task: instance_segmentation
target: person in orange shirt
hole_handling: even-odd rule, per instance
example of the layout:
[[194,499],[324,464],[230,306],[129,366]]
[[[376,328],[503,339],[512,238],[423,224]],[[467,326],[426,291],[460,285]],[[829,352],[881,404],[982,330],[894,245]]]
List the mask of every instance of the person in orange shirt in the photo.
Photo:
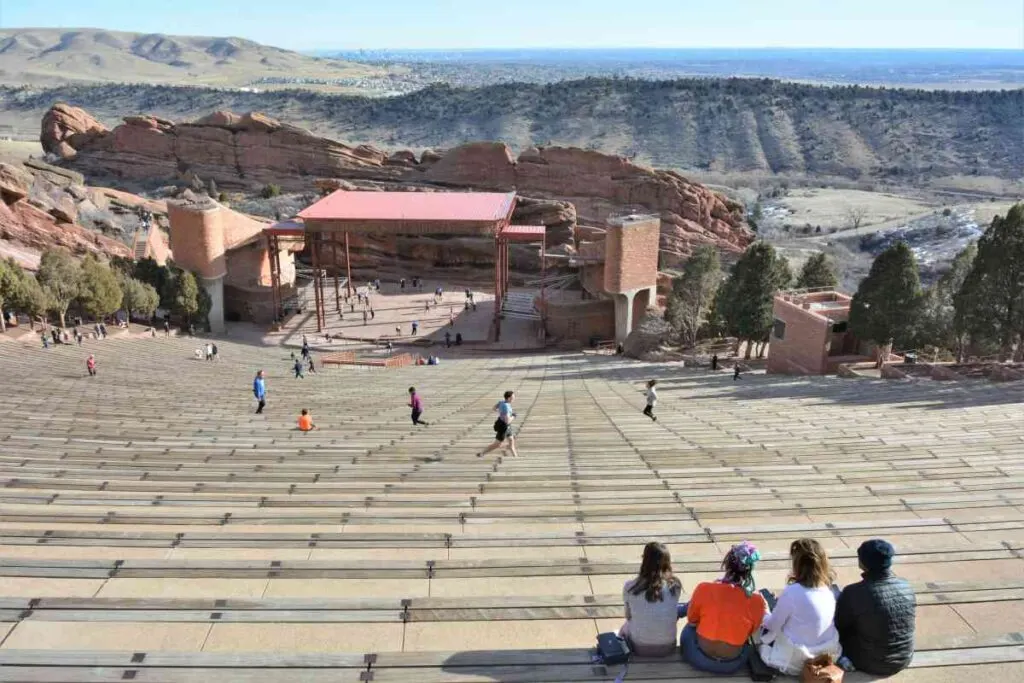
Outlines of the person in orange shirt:
[[732,547],[722,562],[723,577],[714,583],[700,583],[696,588],[689,603],[679,608],[681,618],[685,612],[688,623],[684,628],[680,640],[682,658],[698,670],[719,674],[733,674],[746,666],[752,650],[749,639],[760,628],[765,617],[770,611],[765,597],[756,591],[753,575],[754,568],[760,557],[756,547],[746,541]]
[[312,418],[307,409],[302,409],[301,414],[298,419],[298,428],[300,431],[307,432],[318,428],[313,422]]

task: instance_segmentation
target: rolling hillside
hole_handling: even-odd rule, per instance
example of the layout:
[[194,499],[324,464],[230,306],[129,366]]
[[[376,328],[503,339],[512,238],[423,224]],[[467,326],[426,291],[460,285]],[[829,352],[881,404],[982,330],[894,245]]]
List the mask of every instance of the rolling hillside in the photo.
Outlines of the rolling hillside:
[[46,90],[0,89],[0,125],[21,125],[37,131],[42,114],[57,100],[83,107],[111,126],[127,114],[150,113],[180,121],[226,108],[237,112],[256,110],[333,138],[393,148],[447,148],[473,140],[498,140],[520,149],[536,144],[576,146],[624,155],[654,166],[707,172],[785,174],[813,177],[836,176],[858,180],[881,179],[905,185],[947,176],[988,177],[1017,180],[1024,177],[1024,90],[975,92],[924,91],[800,85],[766,80],[675,80],[588,79],[551,84],[508,84],[471,89],[436,86],[404,96],[384,99],[331,95],[301,90],[254,93],[206,89],[116,85],[67,87]]
[[319,79],[329,80],[364,77],[381,71],[376,67],[337,60],[316,58],[238,38],[181,36],[121,32],[96,29],[29,29],[0,29],[0,83],[12,85],[20,84],[49,85],[79,82],[104,82],[194,85],[243,86],[265,77]]

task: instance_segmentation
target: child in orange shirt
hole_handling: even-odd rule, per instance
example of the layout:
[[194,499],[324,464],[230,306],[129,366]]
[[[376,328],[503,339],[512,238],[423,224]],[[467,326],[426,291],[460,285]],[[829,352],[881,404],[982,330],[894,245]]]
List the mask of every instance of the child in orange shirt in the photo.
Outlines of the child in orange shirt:
[[307,409],[302,409],[300,417],[298,419],[298,428],[300,431],[307,432],[319,428],[314,425],[312,418]]

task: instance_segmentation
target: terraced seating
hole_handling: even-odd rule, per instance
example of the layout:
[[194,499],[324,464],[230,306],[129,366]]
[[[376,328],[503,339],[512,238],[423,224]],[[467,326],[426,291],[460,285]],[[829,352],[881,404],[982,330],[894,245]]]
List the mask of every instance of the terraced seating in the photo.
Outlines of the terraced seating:
[[[758,584],[780,589],[786,582],[788,542],[809,534],[827,545],[843,583],[857,579],[855,549],[863,539],[884,535],[900,550],[898,571],[918,589],[919,655],[898,681],[1018,680],[1024,675],[1024,390],[1018,382],[896,383],[713,374],[588,355],[485,356],[371,372],[341,365],[293,380],[288,350],[218,341],[218,362],[192,360],[193,339],[95,340],[82,349],[0,343],[4,385],[0,413],[0,681],[419,681],[608,681],[620,672],[591,661],[593,636],[622,624],[621,584],[635,573],[642,544],[655,537],[668,543],[685,590],[717,576],[719,559],[731,543],[748,538],[764,551]],[[493,403],[508,387],[517,391],[521,458],[475,456],[492,439]],[[672,658],[631,663],[628,681],[706,678]],[[406,406],[408,385],[419,388],[430,427],[413,427]],[[268,374],[268,406],[256,416],[249,386],[259,366]],[[658,423],[643,416],[642,382],[659,377]],[[300,408],[309,408],[321,430],[302,434],[293,427]],[[86,378],[83,359],[91,351],[98,359],[99,376]]]

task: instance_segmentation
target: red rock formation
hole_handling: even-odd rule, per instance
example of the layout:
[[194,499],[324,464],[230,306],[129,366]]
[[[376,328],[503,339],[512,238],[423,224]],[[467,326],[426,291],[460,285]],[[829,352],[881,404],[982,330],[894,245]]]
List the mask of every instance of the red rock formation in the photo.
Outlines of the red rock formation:
[[662,249],[683,257],[688,256],[694,245],[710,242],[726,251],[741,251],[754,237],[745,224],[740,205],[672,171],[653,170],[636,165],[624,158],[573,148],[530,148],[514,159],[507,145],[496,143],[473,143],[452,150],[424,173],[424,178],[435,183],[458,186],[472,185],[499,190],[514,190],[534,196],[557,198],[574,204],[582,220],[592,223],[603,223],[615,215],[632,212],[656,213],[662,217]]
[[106,135],[108,129],[82,109],[58,102],[44,116],[42,123],[41,142],[45,152],[56,154],[63,159],[75,158],[76,151],[94,139]]
[[320,186],[373,183],[374,187],[419,189],[464,188],[517,191],[522,195],[548,202],[545,206],[525,200],[520,218],[549,225],[560,240],[567,241],[577,213],[583,221],[599,225],[627,213],[654,213],[662,216],[662,249],[681,258],[688,256],[694,245],[709,242],[726,251],[741,251],[754,237],[745,224],[740,205],[674,172],[643,168],[622,157],[574,148],[530,148],[515,158],[507,144],[490,142],[469,143],[443,154],[425,150],[418,161],[408,151],[389,154],[369,146],[351,147],[256,113],[241,115],[218,111],[190,123],[175,124],[157,117],[133,116],[109,133],[97,132],[88,122],[95,122],[86,112],[58,104],[44,118],[43,143],[47,149],[70,143],[76,153],[68,162],[82,172],[139,180],[175,180],[185,176],[215,181],[221,187],[244,186],[252,190],[271,183],[293,190],[308,190],[318,176],[330,179]]
[[87,206],[94,208],[93,196],[88,189],[78,185],[61,186],[50,181],[45,171],[33,173],[23,168],[0,162],[0,247],[0,255],[14,255],[24,267],[36,267],[38,254],[48,248],[64,247],[77,254],[98,253],[109,255],[129,256],[130,250],[126,244],[103,235],[78,223],[80,207]]

